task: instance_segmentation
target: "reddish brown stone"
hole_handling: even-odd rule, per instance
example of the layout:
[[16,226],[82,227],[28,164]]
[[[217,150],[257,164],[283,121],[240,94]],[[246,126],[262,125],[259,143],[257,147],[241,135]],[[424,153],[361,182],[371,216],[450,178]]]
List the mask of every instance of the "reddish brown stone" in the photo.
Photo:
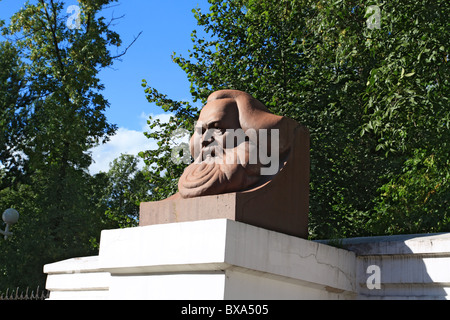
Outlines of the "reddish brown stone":
[[[246,111],[250,120],[243,118],[243,111],[239,110],[239,121],[252,122],[252,127],[266,128],[265,124],[270,123],[267,129],[278,129],[280,133],[280,169],[275,175],[255,177],[253,173],[252,182],[239,188],[240,184],[230,180],[230,187],[209,189],[207,195],[201,195],[185,193],[179,193],[162,201],[141,203],[140,212],[140,226],[157,224],[223,218],[229,219],[287,234],[304,238],[308,237],[309,183],[309,170],[310,166],[309,149],[309,132],[305,127],[288,118],[273,115],[258,101],[245,93],[233,90],[218,91],[220,96],[225,96],[229,105],[229,96],[238,97],[242,106],[242,100],[248,105],[256,105],[257,112],[246,106]],[[211,194],[216,190],[226,190],[221,194]],[[217,97],[213,101],[217,105]],[[211,106],[207,111],[211,114]]]

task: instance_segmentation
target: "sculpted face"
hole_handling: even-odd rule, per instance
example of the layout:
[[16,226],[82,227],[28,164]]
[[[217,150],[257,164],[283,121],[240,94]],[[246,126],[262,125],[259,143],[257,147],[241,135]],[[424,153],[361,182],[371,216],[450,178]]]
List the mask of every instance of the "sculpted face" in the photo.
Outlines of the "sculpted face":
[[209,103],[202,109],[200,116],[196,124],[194,135],[192,136],[190,144],[192,154],[195,162],[199,163],[203,161],[211,162],[216,157],[223,158],[225,154],[225,149],[235,148],[234,145],[227,144],[227,138],[231,129],[235,130],[240,128],[239,115],[236,103],[230,99],[226,99],[222,100],[216,100]]
[[[233,90],[224,90],[212,94],[203,108],[195,127],[195,131],[190,141],[190,152],[195,161],[186,168],[179,180],[179,192],[183,198],[187,198],[231,192],[242,191],[256,184],[261,179],[262,158],[255,151],[259,141],[256,137],[261,129],[272,129],[276,127],[281,117],[273,115],[259,102],[244,92]],[[279,151],[278,140],[276,144],[266,144],[264,150],[275,155],[277,160],[272,162],[278,171],[278,159]],[[269,145],[277,147],[269,151]]]
[[190,148],[194,161],[185,171],[179,181],[179,190],[181,195],[186,198],[207,195],[218,194],[235,191],[250,186],[258,180],[257,175],[253,175],[245,169],[248,165],[245,154],[249,154],[245,150],[245,145],[249,143],[244,140],[240,142],[233,135],[237,129],[241,129],[239,121],[239,113],[236,103],[231,99],[214,100],[206,105],[205,105],[196,124],[195,130],[190,142]]

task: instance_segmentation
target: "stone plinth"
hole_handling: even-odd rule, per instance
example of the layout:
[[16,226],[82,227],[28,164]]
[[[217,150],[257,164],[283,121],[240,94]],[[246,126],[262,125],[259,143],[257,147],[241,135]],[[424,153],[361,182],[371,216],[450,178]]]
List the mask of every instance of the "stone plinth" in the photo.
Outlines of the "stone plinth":
[[202,299],[206,300],[241,299],[450,299],[450,233],[358,238],[346,239],[339,242],[340,249],[327,245],[325,241],[310,241],[227,219],[213,219],[201,221],[164,224],[116,230],[106,230],[102,232],[99,256],[69,259],[44,266],[44,272],[48,274],[46,288],[51,291],[49,299]]
[[102,231],[99,256],[69,260],[45,266],[44,272],[48,273],[47,288],[51,291],[50,299],[74,299],[78,298],[93,299],[292,299],[343,299],[354,298],[356,294],[355,271],[355,254],[352,252],[226,219],[215,219],[202,221],[166,224],[115,230]]
[[299,126],[295,131],[292,144],[293,146],[286,157],[284,165],[280,172],[261,185],[250,190],[223,194],[190,198],[182,198],[178,193],[173,196],[161,201],[140,203],[140,226],[179,222],[224,218],[241,222],[274,231],[307,239],[308,233],[309,189],[309,171],[310,167],[309,148],[309,132],[305,127]]
[[101,270],[98,256],[91,256],[93,257],[74,258],[50,264],[44,266],[44,273],[48,274],[47,276],[46,289],[50,291],[50,300],[101,300],[109,298],[110,280],[111,276],[109,272]]

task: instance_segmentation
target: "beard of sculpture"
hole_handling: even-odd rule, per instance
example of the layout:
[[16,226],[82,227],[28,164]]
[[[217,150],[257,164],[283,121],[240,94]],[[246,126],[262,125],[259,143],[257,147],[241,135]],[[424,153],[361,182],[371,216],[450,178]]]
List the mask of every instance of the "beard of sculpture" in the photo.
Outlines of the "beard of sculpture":
[[287,127],[284,117],[274,115],[260,102],[245,92],[234,90],[222,90],[211,94],[201,112],[193,135],[190,141],[190,152],[195,161],[186,168],[179,180],[178,186],[180,195],[184,198],[188,198],[232,192],[242,191],[255,186],[262,181],[260,171],[262,166],[259,160],[254,163],[249,162],[249,150],[252,143],[256,145],[258,141],[253,141],[251,136],[246,136],[244,141],[236,141],[236,139],[227,139],[230,132],[226,129],[241,130],[246,134],[250,129],[256,132],[261,129],[277,129],[282,131],[278,152],[282,154],[288,149],[288,145],[282,136],[285,132]]
[[187,198],[208,195],[219,194],[236,191],[250,186],[258,180],[257,176],[252,176],[247,173],[241,164],[219,164],[213,161],[209,163],[205,161],[191,164],[185,171],[180,179],[179,188],[182,197]]

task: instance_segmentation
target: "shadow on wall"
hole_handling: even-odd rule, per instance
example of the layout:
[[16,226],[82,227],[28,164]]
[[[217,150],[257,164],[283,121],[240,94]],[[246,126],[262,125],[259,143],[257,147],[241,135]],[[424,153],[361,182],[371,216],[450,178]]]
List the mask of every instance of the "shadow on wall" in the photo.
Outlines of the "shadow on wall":
[[355,252],[357,256],[357,263],[356,270],[358,295],[360,299],[450,299],[450,233],[441,233],[437,234],[422,234],[353,238],[341,240],[339,244],[342,248]]

